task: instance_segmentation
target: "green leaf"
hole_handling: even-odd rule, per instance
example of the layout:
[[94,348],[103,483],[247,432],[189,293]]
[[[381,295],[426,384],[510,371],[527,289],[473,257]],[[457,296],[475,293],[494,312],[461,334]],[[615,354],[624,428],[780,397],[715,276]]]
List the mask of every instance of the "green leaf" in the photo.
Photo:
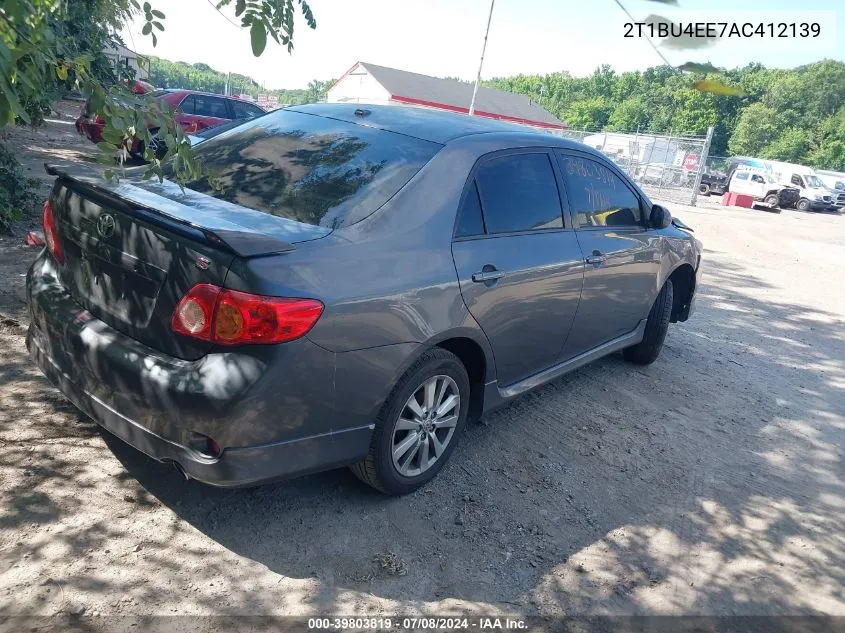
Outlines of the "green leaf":
[[252,49],[254,56],[259,57],[265,49],[267,41],[267,35],[264,23],[259,20],[254,20],[250,30],[250,34]]
[[166,17],[164,13],[158,10],[153,9],[151,12],[153,16],[154,16],[160,19],[164,19]]
[[153,45],[155,48],[157,45],[157,38],[155,34],[153,33],[151,34]]
[[701,91],[728,96],[746,96],[746,94],[741,88],[727,85],[719,81],[706,79],[693,82],[693,87]]
[[246,4],[245,0],[237,0],[236,4],[235,15],[237,17],[241,15],[245,10],[246,8]]
[[110,127],[103,128],[102,135],[105,142],[101,144],[107,145],[110,151],[113,151],[116,147],[123,139],[123,132]]
[[152,25],[150,22],[146,22],[142,28],[142,35],[149,35],[152,29]]
[[688,62],[677,67],[681,71],[691,72],[703,74],[720,72],[719,69],[714,66],[710,63],[704,63]]
[[104,152],[113,153],[116,149],[115,145],[104,141],[104,142],[97,143],[97,148]]
[[68,77],[68,68],[66,64],[61,64],[56,67],[56,74],[58,78],[62,81],[66,81]]
[[10,84],[9,84],[5,73],[0,73],[0,92],[7,102],[11,110],[15,115],[23,120],[27,124],[31,123],[31,118],[20,103]]
[[150,12],[151,10],[151,6],[149,2],[147,1],[143,3],[143,8],[144,12]]
[[164,29],[163,25],[158,21],[153,21],[152,24],[154,27],[161,31],[165,30]]

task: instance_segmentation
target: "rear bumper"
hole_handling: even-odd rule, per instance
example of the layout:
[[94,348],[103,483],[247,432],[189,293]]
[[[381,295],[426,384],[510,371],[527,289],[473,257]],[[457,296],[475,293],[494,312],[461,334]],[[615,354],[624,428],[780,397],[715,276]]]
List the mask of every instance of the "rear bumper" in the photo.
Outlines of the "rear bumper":
[[[304,339],[289,345],[288,359],[297,365],[308,365],[315,373],[299,377],[268,376],[267,364],[251,355],[231,353],[209,354],[198,361],[186,361],[163,355],[118,332],[77,305],[56,280],[52,260],[43,254],[30,269],[27,281],[31,319],[26,345],[39,368],[75,405],[108,431],[158,461],[175,463],[186,476],[211,485],[231,487],[252,485],[347,465],[367,454],[373,428],[371,424],[335,429],[329,413],[314,394],[308,392],[307,381],[319,382],[323,351]],[[191,448],[196,432],[216,439],[225,450],[216,458]],[[279,393],[280,384],[303,385],[292,394]],[[322,389],[322,401],[331,400]]]
[[39,345],[31,329],[27,338],[27,345],[34,360],[45,375],[76,406],[101,426],[125,442],[157,461],[174,463],[186,477],[211,485],[223,487],[239,487],[299,476],[350,464],[350,447],[360,446],[356,453],[366,453],[372,430],[366,427],[262,445],[226,449],[220,457],[210,458],[188,447],[162,437],[128,418],[82,388],[51,359]]

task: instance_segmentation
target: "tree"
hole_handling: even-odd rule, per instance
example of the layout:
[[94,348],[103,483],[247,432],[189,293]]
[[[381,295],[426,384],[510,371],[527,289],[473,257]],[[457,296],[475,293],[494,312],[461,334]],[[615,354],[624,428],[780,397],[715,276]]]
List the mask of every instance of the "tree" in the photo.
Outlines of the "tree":
[[576,101],[570,105],[565,114],[565,121],[572,127],[576,129],[593,131],[603,129],[608,122],[611,111],[611,105],[604,97],[593,97],[586,99]]
[[761,158],[789,162],[801,162],[806,155],[810,145],[810,140],[806,131],[796,127],[790,127],[781,132],[776,139],[769,143],[759,154]]
[[[98,39],[117,41],[116,30],[133,15],[141,15],[143,19],[142,35],[150,37],[155,47],[158,33],[164,32],[165,14],[148,3],[135,0],[41,0],[6,0],[0,10],[0,125],[12,123],[17,117],[28,124],[34,120],[26,105],[63,82],[74,82],[89,99],[92,107],[105,121],[99,161],[110,165],[113,151],[125,147],[136,137],[145,143],[148,164],[147,177],[155,175],[162,178],[162,161],[173,158],[172,171],[176,180],[183,182],[200,174],[201,168],[194,156],[189,143],[169,111],[155,99],[133,95],[120,83],[109,86],[95,71],[93,49],[102,42],[92,42],[92,36],[61,28],[70,15],[77,15],[80,4],[91,13],[87,19],[96,26]],[[248,32],[253,53],[258,56],[264,52],[268,37],[292,51],[296,9],[312,29],[317,26],[307,0],[218,0],[217,10],[231,10]],[[158,138],[168,147],[163,159],[154,153],[151,129],[156,129]],[[106,178],[114,175],[113,168],[105,169]]]
[[735,154],[754,156],[759,156],[769,144],[775,141],[784,128],[779,119],[778,112],[762,103],[755,103],[746,108],[741,115],[729,142],[729,150]]
[[333,80],[324,81],[316,80],[311,80],[303,96],[302,103],[315,103],[325,101],[327,91],[335,81]]
[[845,172],[845,106],[841,106],[835,115],[828,118],[819,126],[815,136],[815,143],[807,156],[808,163],[813,167]]
[[623,132],[636,131],[651,131],[650,122],[651,118],[650,113],[650,109],[644,98],[638,95],[626,99],[617,104],[609,117],[608,128],[611,131]]

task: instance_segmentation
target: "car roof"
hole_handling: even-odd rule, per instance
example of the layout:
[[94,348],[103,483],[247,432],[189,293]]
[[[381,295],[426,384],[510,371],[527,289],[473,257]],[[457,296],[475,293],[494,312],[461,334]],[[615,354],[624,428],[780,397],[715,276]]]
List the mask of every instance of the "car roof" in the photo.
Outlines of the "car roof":
[[232,99],[247,103],[251,103],[249,102],[230,95],[225,95],[202,91],[187,89],[176,89],[168,88],[163,90],[172,94],[178,93],[186,95],[196,95],[211,96],[226,99]]
[[524,126],[483,117],[440,111],[434,109],[402,106],[347,103],[322,103],[297,106],[289,106],[279,111],[294,111],[334,119],[414,137],[433,142],[444,144],[459,138],[477,134],[500,134],[544,139],[544,144],[556,146],[576,148],[580,150],[587,149],[585,145]]

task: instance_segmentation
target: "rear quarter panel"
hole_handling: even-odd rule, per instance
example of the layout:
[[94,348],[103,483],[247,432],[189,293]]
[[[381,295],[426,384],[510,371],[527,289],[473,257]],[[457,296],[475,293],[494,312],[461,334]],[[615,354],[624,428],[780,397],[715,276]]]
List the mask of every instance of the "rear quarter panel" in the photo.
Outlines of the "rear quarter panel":
[[316,298],[325,304],[325,312],[307,337],[322,347],[340,353],[386,345],[429,342],[452,330],[477,333],[479,329],[468,313],[461,297],[451,251],[451,236],[458,202],[467,173],[475,158],[471,154],[450,152],[444,149],[415,176],[408,185],[371,216],[352,226],[336,230],[326,238],[297,244],[296,251],[278,256],[235,261],[225,282],[228,287],[279,296],[300,296]]

